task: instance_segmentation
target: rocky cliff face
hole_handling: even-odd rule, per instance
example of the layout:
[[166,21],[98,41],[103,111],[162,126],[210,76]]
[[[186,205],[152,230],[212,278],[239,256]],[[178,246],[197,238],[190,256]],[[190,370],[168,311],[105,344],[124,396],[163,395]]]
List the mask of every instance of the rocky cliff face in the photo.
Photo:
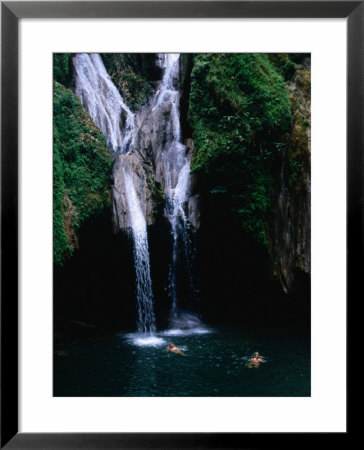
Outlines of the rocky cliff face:
[[311,173],[310,169],[311,157],[311,148],[310,139],[311,135],[310,110],[311,105],[310,94],[310,68],[309,61],[307,60],[297,66],[293,77],[287,84],[292,106],[293,118],[293,126],[288,138],[287,148],[282,152],[279,175],[275,187],[275,199],[274,203],[275,211],[272,221],[268,224],[267,231],[268,248],[272,261],[274,275],[280,280],[283,289],[287,294],[292,289],[297,271],[301,271],[310,275],[311,265],[310,253],[311,241]]

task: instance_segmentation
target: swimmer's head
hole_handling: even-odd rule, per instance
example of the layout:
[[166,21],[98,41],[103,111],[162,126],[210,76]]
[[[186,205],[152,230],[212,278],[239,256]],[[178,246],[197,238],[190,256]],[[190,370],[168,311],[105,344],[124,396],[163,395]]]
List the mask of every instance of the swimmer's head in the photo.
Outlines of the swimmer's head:
[[173,348],[174,346],[175,345],[171,342],[170,344],[169,342],[169,348]]
[[259,357],[259,353],[257,352],[254,353],[255,358],[258,358]]

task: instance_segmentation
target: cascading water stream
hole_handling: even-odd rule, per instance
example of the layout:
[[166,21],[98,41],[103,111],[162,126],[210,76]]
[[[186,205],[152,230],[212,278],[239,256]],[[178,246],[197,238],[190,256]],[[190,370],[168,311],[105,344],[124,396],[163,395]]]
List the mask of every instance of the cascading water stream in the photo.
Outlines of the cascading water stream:
[[[99,54],[77,54],[74,58],[74,63],[76,75],[76,85],[75,92],[78,97],[96,124],[105,135],[109,148],[116,154],[128,154],[133,150],[136,131],[135,116],[124,102],[120,94],[107,73]],[[134,251],[134,261],[136,276],[136,288],[138,317],[137,328],[140,333],[154,333],[156,329],[153,307],[153,295],[150,268],[146,220],[140,206],[133,182],[133,178],[129,166],[118,165],[118,170],[122,170],[123,186],[126,198]]]
[[[172,258],[169,270],[169,289],[172,302],[171,311],[171,323],[176,318],[178,305],[177,280],[177,262],[179,251],[184,251],[188,267],[190,263],[189,259],[190,245],[188,230],[189,224],[184,208],[188,199],[190,181],[190,156],[186,148],[181,141],[181,129],[179,107],[180,95],[179,88],[180,54],[158,54],[157,62],[163,70],[163,79],[154,99],[152,111],[155,115],[154,124],[160,120],[160,109],[164,111],[169,109],[168,120],[163,123],[165,136],[165,143],[162,149],[161,168],[164,181],[164,189],[166,196],[166,215],[171,225],[171,231],[173,240],[172,247]],[[190,282],[192,284],[191,274],[189,274]]]
[[74,58],[74,64],[76,76],[75,94],[80,100],[84,107],[106,138],[108,147],[114,151],[123,154],[129,154],[133,147],[133,143],[135,135],[135,114],[133,114],[123,100],[118,90],[107,73],[101,58],[99,54],[76,54]]
[[148,242],[146,221],[140,207],[138,199],[135,190],[131,175],[122,167],[125,184],[126,194],[131,220],[131,228],[134,244],[134,260],[136,272],[136,287],[137,297],[138,319],[138,331],[144,333],[148,332],[152,333],[156,331],[155,322],[155,318],[153,308],[153,300],[152,283],[150,273],[150,268]]

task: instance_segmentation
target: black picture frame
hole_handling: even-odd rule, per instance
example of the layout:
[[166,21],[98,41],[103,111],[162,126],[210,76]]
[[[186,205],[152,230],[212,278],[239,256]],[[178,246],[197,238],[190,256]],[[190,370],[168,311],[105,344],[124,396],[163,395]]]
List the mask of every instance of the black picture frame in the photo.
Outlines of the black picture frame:
[[[347,18],[347,237],[347,302],[355,290],[355,282],[363,271],[362,197],[363,193],[362,168],[362,151],[364,139],[364,1],[238,1],[91,1],[53,2],[41,1],[35,2],[9,1],[1,2],[1,225],[1,448],[22,449],[84,449],[169,448],[173,449],[206,448],[258,448],[278,445],[295,449],[297,443],[306,444],[311,437],[310,433],[284,433],[284,439],[281,433],[136,433],[91,433],[87,434],[61,433],[18,433],[18,225],[18,130],[18,20],[24,18],[247,18]],[[347,433],[333,433],[337,444],[346,445],[350,430],[348,421]],[[315,433],[314,438],[317,445],[329,437],[326,433]]]

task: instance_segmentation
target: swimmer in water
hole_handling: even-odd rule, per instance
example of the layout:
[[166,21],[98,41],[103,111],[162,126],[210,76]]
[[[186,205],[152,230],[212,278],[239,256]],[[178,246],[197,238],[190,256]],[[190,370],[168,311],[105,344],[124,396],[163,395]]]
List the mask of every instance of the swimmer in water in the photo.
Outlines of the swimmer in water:
[[254,354],[254,357],[250,359],[250,362],[261,363],[259,362],[264,362],[259,355],[258,351],[257,353],[256,351]]
[[255,368],[259,367],[260,363],[264,363],[265,361],[260,357],[258,352],[255,352],[254,355],[249,361],[247,365],[248,368]]
[[183,356],[188,356],[186,355],[177,347],[171,342],[168,347],[167,350],[172,352]]

